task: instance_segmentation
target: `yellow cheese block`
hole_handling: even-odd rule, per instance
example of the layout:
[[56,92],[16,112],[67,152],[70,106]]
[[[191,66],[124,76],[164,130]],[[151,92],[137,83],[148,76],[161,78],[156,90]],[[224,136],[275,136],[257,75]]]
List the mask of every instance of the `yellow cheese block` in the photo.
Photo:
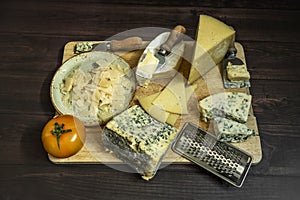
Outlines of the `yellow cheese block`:
[[189,75],[188,81],[190,84],[197,80],[201,76],[205,74],[217,65],[224,57],[229,47],[232,42],[235,32],[233,28],[214,18],[206,15],[200,15],[199,20],[198,28],[196,36],[196,41],[194,50],[194,54],[192,62],[192,66]]
[[167,123],[174,126],[174,125],[179,117],[179,115],[178,114],[170,113],[168,119],[167,117],[166,123]]
[[144,97],[138,98],[138,100],[140,104],[146,112],[159,121],[169,123],[167,124],[174,125],[177,120],[179,117],[179,115],[173,113],[169,113],[169,112],[163,110],[161,106],[152,104],[152,103],[160,94],[160,92]]
[[179,114],[188,114],[187,106],[186,93],[184,77],[179,73],[177,73],[177,74],[170,82],[160,94],[153,102],[154,105],[158,105],[162,106],[163,109],[169,112]]
[[163,122],[167,122],[166,121],[169,116],[169,113],[164,111],[165,110],[161,109],[159,105],[154,105],[152,104],[153,100],[158,97],[160,93],[156,93],[142,98],[140,98],[138,100],[140,104],[144,109],[146,112],[159,121]]
[[144,59],[138,64],[137,68],[136,73],[142,77],[148,78],[151,79],[156,69],[159,62],[159,61],[149,49],[146,54]]

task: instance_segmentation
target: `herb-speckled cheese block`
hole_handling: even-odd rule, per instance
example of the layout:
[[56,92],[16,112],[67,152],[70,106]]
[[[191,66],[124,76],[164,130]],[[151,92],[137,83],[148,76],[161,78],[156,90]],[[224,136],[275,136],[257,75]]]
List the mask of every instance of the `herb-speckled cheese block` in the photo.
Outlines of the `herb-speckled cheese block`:
[[215,94],[212,95],[207,97],[199,102],[199,106],[203,121],[207,121],[216,117],[223,117],[234,120],[239,122],[244,123],[247,121],[251,103],[252,96],[244,93],[232,92],[224,92]]
[[[147,180],[151,179],[155,174],[159,166],[162,159],[167,151],[177,132],[177,129],[171,126],[156,120],[149,115],[138,105],[135,105],[115,117],[107,123],[106,128],[110,130],[110,134],[113,132],[114,136],[108,134],[106,135],[108,140],[111,140],[110,143],[115,145],[111,149],[108,144],[106,147],[113,151],[118,156],[134,168],[140,173],[142,174],[144,179]],[[119,140],[117,141],[111,141],[113,140]]]
[[218,139],[218,140],[226,142],[242,142],[246,140],[249,136],[255,135],[256,131],[248,127],[244,124],[231,120],[225,118],[217,117],[213,120],[212,126],[213,124],[213,131],[216,135]]

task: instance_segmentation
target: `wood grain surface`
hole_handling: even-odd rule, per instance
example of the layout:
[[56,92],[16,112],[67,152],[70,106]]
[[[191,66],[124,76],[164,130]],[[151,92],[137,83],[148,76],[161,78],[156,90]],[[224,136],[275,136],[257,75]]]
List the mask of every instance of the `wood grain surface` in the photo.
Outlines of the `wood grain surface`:
[[[153,0],[149,1],[90,0],[84,1],[77,0],[45,1],[30,0],[26,1],[4,0],[0,2],[0,45],[1,49],[0,86],[0,200],[28,199],[32,200],[49,199],[88,199],[228,199],[295,200],[299,198],[300,170],[300,136],[300,69],[297,65],[300,61],[300,29],[299,25],[300,6],[297,0],[270,1],[234,1],[184,1],[180,0],[168,1]],[[194,165],[173,164],[161,169],[153,180],[146,182],[137,175],[118,171],[104,165],[55,165],[50,162],[42,146],[40,138],[42,128],[55,112],[50,100],[49,93],[50,82],[57,68],[61,65],[64,45],[70,41],[98,41],[105,40],[111,36],[130,29],[144,27],[156,27],[171,28],[178,24],[184,25],[187,29],[187,35],[194,39],[199,14],[207,14],[217,18],[234,27],[237,32],[236,40],[243,45],[247,59],[247,65],[252,77],[250,92],[253,96],[253,109],[258,122],[260,134],[263,158],[259,164],[251,167],[242,188],[235,188],[201,168]],[[153,33],[147,32],[143,40],[153,38]]]

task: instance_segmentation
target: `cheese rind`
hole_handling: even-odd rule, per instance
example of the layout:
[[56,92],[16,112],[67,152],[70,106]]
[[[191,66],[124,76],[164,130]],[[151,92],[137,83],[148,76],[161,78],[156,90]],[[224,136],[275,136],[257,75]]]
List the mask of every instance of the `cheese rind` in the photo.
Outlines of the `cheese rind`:
[[233,28],[218,20],[212,17],[205,15],[200,15],[196,39],[194,54],[192,65],[189,75],[188,81],[190,84],[197,80],[201,76],[205,74],[217,65],[224,57],[229,47],[232,42],[235,32]]
[[143,109],[137,105],[135,105],[115,117],[105,125],[108,131],[105,131],[104,144],[107,148],[111,149],[115,154],[120,156],[120,158],[126,162],[143,175],[143,178],[147,180],[151,179],[155,174],[159,166],[162,159],[167,151],[177,132],[177,129],[166,124],[159,122],[143,111]]
[[244,123],[246,122],[248,118],[248,114],[250,109],[252,96],[244,93],[232,92],[222,92],[224,93],[220,93],[214,94],[205,98],[200,101],[199,102],[199,106],[202,118],[205,122],[213,118],[218,117],[224,117],[240,122]]
[[217,117],[212,120],[213,131],[216,135],[218,139],[218,140],[226,142],[242,142],[246,140],[249,136],[255,135],[256,131],[246,126],[245,124],[239,123],[235,121],[224,118],[218,117]]

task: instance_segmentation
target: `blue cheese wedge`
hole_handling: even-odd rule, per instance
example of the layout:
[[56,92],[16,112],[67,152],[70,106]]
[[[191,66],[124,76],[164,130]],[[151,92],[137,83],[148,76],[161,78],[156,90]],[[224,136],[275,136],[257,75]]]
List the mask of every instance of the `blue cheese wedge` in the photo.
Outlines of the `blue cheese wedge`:
[[247,121],[251,103],[252,96],[244,93],[232,92],[222,92],[224,93],[219,93],[211,95],[200,101],[199,102],[199,108],[201,113],[202,119],[202,120],[207,121],[213,118],[218,117],[223,117],[234,120],[239,122],[244,123]]
[[212,120],[211,126],[212,124],[212,130],[216,135],[218,139],[219,140],[225,142],[242,142],[246,140],[249,137],[256,134],[255,130],[252,129],[248,127],[244,124],[231,120],[225,118],[217,117]]
[[107,123],[104,133],[105,135],[103,142],[105,147],[114,152],[116,156],[130,165],[139,173],[142,174],[143,179],[148,180],[154,176],[160,164],[162,159],[167,151],[177,132],[177,129],[169,125],[160,122],[150,116],[139,106],[135,105],[115,117]]

